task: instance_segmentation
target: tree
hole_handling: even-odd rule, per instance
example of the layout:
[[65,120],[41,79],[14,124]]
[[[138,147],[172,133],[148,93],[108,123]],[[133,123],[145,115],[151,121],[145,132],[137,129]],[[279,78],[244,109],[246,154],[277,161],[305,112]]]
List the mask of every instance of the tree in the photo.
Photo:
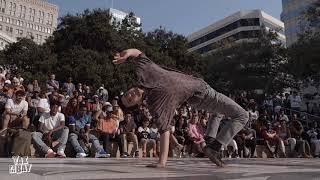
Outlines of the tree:
[[3,59],[5,67],[13,71],[19,73],[26,79],[37,79],[41,81],[44,81],[48,72],[53,72],[57,61],[56,56],[49,47],[45,46],[40,46],[35,43],[30,39],[23,38],[18,40],[18,42],[12,44],[6,47],[3,53],[4,59]]
[[286,72],[286,53],[285,49],[278,38],[275,32],[267,31],[263,28],[257,36],[257,40],[253,42],[234,43],[228,44],[224,47],[216,50],[213,54],[206,57],[206,62],[208,63],[206,73],[205,72],[206,81],[217,89],[223,92],[230,92],[240,90],[249,90],[262,89],[268,92],[276,92],[289,85],[289,76]]

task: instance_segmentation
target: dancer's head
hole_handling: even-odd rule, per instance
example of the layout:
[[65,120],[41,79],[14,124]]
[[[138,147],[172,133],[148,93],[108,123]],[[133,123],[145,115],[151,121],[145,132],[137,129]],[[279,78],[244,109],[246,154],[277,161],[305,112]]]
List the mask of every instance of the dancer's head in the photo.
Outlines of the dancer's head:
[[143,102],[143,98],[144,90],[140,88],[136,87],[132,88],[125,93],[121,98],[122,104],[126,107],[132,107],[138,105],[139,105]]

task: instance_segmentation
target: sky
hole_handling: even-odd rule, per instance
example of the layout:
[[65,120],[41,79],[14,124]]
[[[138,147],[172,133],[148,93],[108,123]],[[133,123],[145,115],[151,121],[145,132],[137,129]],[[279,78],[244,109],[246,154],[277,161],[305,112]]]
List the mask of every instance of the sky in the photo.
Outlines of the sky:
[[267,13],[279,19],[282,9],[282,0],[112,0],[47,0],[47,1],[58,5],[60,9],[60,17],[69,13],[74,14],[83,12],[84,9],[104,8],[108,8],[112,7],[126,12],[134,12],[136,16],[140,17],[142,20],[142,27],[145,32],[151,31],[161,26],[170,31],[181,34],[186,36],[238,11],[240,10],[255,9],[261,9]]

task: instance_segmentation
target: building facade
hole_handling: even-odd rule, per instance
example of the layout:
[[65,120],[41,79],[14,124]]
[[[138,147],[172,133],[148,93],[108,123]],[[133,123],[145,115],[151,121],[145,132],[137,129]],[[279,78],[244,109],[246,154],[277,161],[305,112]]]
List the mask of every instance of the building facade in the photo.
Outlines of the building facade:
[[304,12],[309,8],[312,3],[318,1],[316,0],[282,0],[282,5],[283,11],[281,15],[281,19],[285,24],[285,32],[287,45],[290,46],[298,40],[298,37],[299,33],[303,32],[307,25],[307,22],[303,16]]
[[[10,37],[11,40],[16,41],[20,37],[25,37],[32,38],[36,43],[40,44],[44,43],[47,38],[54,32],[57,27],[58,16],[59,10],[58,6],[47,2],[42,0],[0,0],[0,35],[1,41],[6,41],[7,44],[12,42],[7,42],[8,39],[2,39],[1,34]],[[0,48],[4,48],[0,46]]]
[[[113,20],[117,21],[115,22],[120,22],[121,24],[122,20],[124,20],[127,15],[128,15],[130,14],[116,9],[110,8],[107,10],[109,13],[113,18]],[[141,18],[136,16],[135,15],[136,21],[137,24],[141,24]]]
[[278,37],[282,42],[285,46],[284,26],[283,22],[271,16],[260,10],[242,10],[208,26],[198,31],[193,33],[187,37],[189,44],[189,52],[193,52],[195,51],[203,55],[211,52],[215,50],[215,45],[224,40],[227,39],[238,42],[254,40],[258,37],[262,27],[264,27],[268,30],[271,29],[278,33]]

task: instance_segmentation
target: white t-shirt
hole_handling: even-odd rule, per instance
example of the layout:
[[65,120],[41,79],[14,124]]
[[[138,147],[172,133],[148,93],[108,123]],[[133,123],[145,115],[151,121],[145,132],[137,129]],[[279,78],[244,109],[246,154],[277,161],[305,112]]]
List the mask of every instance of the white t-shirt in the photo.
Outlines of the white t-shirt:
[[39,103],[38,103],[37,107],[41,107],[41,108],[45,109],[45,113],[49,113],[50,111],[50,105],[47,99],[40,99]]
[[12,99],[8,99],[5,106],[6,109],[10,109],[12,113],[14,113],[19,114],[23,112],[21,111],[28,111],[28,105],[27,101],[23,100],[19,103],[21,104],[15,104],[13,100]]
[[51,116],[50,113],[43,113],[40,118],[39,121],[40,122],[44,124],[44,132],[46,133],[60,126],[60,122],[64,122],[65,121],[65,117],[64,114],[58,112],[55,116]]

